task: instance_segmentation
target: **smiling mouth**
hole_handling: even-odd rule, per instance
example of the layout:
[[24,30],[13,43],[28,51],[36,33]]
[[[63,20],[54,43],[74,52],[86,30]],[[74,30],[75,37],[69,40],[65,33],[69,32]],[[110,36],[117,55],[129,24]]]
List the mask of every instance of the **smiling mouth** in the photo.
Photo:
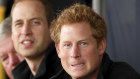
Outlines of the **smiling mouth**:
[[22,41],[21,43],[23,47],[28,48],[32,47],[34,43],[35,42],[28,40],[24,40],[26,41]]
[[23,41],[23,44],[31,44],[33,42],[29,41]]

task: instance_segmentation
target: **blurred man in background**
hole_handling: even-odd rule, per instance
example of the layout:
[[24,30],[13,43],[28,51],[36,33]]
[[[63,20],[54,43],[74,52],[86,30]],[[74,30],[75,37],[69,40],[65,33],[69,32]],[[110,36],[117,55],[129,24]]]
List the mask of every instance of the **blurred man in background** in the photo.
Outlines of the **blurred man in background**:
[[15,51],[11,37],[11,32],[12,34],[11,29],[11,20],[9,17],[5,19],[0,25],[0,59],[8,76],[10,79],[13,79],[12,73],[12,69],[14,69],[16,65],[20,63],[20,62],[24,60],[24,58]]

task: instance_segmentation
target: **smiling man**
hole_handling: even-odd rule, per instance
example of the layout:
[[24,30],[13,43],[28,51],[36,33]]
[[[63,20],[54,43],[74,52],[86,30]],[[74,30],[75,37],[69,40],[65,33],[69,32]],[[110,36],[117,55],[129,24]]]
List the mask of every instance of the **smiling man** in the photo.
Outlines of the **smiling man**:
[[48,79],[55,75],[61,68],[61,66],[58,59],[54,44],[53,44],[51,40],[50,35],[48,28],[51,20],[51,8],[48,3],[43,0],[17,0],[13,5],[11,13],[12,21],[12,38],[16,51],[25,57],[25,61],[24,61],[16,67],[13,71],[14,79]]
[[67,78],[68,79],[72,78],[73,79],[139,79],[140,77],[140,75],[131,67],[127,64],[123,62],[114,62],[110,60],[109,56],[105,52],[106,46],[107,30],[107,26],[103,18],[102,18],[92,10],[93,9],[84,5],[76,4],[68,8],[61,12],[57,19],[52,22],[52,25],[50,30],[52,39],[55,41],[57,51],[58,55],[61,60],[62,65],[64,69],[60,74],[55,77],[57,79],[61,78],[60,79],[64,76],[66,76],[68,77],[68,73],[71,77]]

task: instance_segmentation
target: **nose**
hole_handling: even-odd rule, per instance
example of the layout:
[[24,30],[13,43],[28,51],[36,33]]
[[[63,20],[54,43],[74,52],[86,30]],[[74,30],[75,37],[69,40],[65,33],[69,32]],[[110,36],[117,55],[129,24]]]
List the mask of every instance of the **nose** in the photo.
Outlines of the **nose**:
[[31,26],[27,23],[25,23],[22,28],[21,33],[24,35],[30,35],[32,33],[31,30]]
[[71,52],[71,57],[74,58],[79,58],[81,55],[79,49],[80,48],[76,45],[73,45]]
[[11,67],[15,67],[19,62],[19,60],[16,55],[17,54],[11,53],[9,55],[9,62]]

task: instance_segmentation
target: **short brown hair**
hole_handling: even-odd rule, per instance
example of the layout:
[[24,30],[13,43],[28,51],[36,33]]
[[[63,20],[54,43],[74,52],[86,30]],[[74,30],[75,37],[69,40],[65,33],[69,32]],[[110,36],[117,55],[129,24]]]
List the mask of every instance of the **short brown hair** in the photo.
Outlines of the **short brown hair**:
[[56,44],[58,44],[60,40],[60,36],[61,28],[64,24],[70,24],[75,23],[86,22],[90,24],[92,35],[96,40],[98,45],[101,41],[102,40],[107,38],[107,26],[103,18],[101,17],[96,13],[92,10],[93,9],[85,5],[79,4],[77,3],[61,12],[59,16],[52,22],[50,30],[51,36],[52,40],[53,39]]
[[15,0],[15,1],[12,7],[10,16],[11,16],[12,19],[12,14],[15,7],[17,3],[24,1],[38,1],[42,3],[44,7],[45,12],[48,23],[50,25],[51,22],[53,18],[54,13],[53,12],[53,8],[51,4],[52,3],[47,2],[49,1],[43,0]]

